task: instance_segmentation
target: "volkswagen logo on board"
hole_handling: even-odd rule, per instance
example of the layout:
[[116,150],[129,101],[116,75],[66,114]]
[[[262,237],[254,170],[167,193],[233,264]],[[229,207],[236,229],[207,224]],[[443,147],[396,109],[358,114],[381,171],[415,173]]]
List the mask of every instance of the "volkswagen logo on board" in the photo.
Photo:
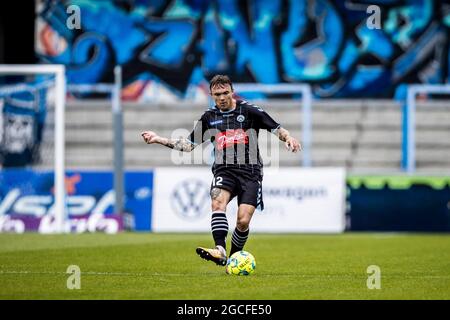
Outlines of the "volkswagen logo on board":
[[202,181],[197,179],[187,179],[176,185],[171,195],[171,201],[172,207],[176,214],[181,217],[188,220],[196,220],[201,218],[204,214],[208,213],[208,209],[210,204],[210,187]]

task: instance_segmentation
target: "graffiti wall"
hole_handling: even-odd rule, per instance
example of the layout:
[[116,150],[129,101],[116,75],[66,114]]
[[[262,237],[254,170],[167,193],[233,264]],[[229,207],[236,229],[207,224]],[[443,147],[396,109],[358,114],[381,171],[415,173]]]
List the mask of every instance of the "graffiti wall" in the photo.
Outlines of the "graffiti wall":
[[47,111],[46,107],[48,90],[40,80],[27,82],[27,85],[15,85],[9,86],[10,90],[4,87],[0,94],[0,168],[23,167],[39,163],[41,160],[41,146]]
[[401,83],[446,83],[450,78],[449,30],[450,26],[450,5],[444,0],[247,0],[174,0],[97,1],[79,0],[61,1],[39,0],[37,4],[36,39],[36,51],[42,62],[62,63],[68,66],[68,78],[71,83],[94,83],[111,81],[113,66],[119,63],[124,68],[124,97],[132,100],[177,99],[182,98],[203,99],[207,93],[209,79],[216,73],[229,74],[234,82],[277,83],[311,83],[316,98],[367,97],[381,98],[392,97]]

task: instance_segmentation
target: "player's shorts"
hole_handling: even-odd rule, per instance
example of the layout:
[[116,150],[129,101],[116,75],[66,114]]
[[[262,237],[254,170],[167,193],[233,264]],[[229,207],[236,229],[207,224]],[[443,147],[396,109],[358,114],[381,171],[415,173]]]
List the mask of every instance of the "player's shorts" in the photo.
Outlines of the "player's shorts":
[[215,171],[213,180],[211,184],[211,190],[214,188],[218,188],[226,190],[231,193],[230,201],[237,196],[238,205],[243,204],[249,204],[262,211],[264,208],[262,193],[262,185],[263,175],[259,172],[253,172],[250,170],[246,170],[230,167],[229,167]]

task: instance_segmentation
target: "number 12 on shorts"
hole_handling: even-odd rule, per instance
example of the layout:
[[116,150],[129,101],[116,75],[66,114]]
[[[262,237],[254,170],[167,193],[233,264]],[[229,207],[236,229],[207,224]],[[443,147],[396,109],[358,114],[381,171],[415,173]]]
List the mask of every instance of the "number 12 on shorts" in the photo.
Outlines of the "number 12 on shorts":
[[222,186],[222,182],[223,178],[219,176],[218,177],[214,177],[212,182],[212,186]]

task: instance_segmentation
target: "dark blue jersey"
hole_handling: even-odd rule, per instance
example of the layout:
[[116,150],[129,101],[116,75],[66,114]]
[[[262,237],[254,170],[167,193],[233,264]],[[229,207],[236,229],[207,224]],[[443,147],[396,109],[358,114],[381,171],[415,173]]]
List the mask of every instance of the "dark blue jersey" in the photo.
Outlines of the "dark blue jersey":
[[263,165],[260,156],[258,144],[258,136],[260,128],[273,132],[281,126],[274,120],[260,107],[243,100],[237,100],[235,109],[225,112],[220,111],[216,106],[208,110],[204,113],[196,124],[188,139],[196,145],[209,140],[213,143],[215,160],[213,167],[213,172],[225,167],[238,167],[242,169],[256,170],[260,171]]

